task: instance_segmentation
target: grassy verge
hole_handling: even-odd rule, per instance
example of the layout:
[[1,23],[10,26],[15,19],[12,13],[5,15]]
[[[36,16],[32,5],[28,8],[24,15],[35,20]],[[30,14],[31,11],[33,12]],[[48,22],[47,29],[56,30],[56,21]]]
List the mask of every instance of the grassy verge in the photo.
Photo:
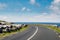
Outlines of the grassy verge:
[[[58,33],[60,33],[60,28],[55,27],[57,26],[45,25],[40,25],[41,27],[49,28],[57,32]],[[39,25],[38,25],[38,26],[39,26]]]
[[49,26],[46,28],[50,28],[58,33],[60,33],[60,28],[58,28],[54,26]]
[[35,24],[35,26],[44,27],[45,28],[49,28],[57,32],[58,33],[60,33],[60,28],[58,28],[55,26],[50,25],[46,24]]
[[4,38],[5,37],[10,36],[19,32],[21,32],[27,29],[29,27],[23,27],[23,28],[17,31],[9,33],[4,33],[0,34],[0,40]]

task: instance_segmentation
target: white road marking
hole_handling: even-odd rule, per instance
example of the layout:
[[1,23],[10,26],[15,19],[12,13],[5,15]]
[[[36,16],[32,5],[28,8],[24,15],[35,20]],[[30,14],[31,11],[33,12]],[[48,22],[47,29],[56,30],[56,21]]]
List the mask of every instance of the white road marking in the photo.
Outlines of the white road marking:
[[[53,31],[55,32],[57,31]],[[58,33],[56,33],[56,34],[57,34]]]
[[36,34],[38,31],[38,27],[36,27],[36,30],[33,35],[28,38],[27,40],[29,40],[33,38]]
[[56,33],[57,35],[59,34],[57,33]]
[[60,39],[60,34],[59,37]]
[[48,29],[50,29],[49,27]]

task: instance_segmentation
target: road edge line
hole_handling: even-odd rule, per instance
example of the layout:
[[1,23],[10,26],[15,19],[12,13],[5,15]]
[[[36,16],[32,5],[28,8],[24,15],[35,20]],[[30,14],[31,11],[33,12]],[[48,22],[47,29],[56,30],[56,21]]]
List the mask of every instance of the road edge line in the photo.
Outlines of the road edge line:
[[36,31],[34,32],[32,36],[31,36],[26,40],[29,40],[33,38],[36,34],[38,31],[38,27],[36,27]]

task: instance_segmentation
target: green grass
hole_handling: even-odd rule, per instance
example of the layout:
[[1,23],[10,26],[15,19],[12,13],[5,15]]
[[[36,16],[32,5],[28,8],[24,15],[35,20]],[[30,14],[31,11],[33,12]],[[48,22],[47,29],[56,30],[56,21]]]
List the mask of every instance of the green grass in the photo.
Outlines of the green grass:
[[58,33],[60,33],[60,28],[55,27],[57,26],[46,25],[42,25],[42,27],[49,28],[57,32]]
[[10,36],[14,34],[18,34],[16,33],[21,32],[27,29],[29,27],[23,27],[23,28],[19,30],[14,32],[8,33],[7,32],[5,33],[0,34],[0,40],[4,38],[5,37]]
[[56,31],[56,32],[60,33],[60,28],[58,28],[54,26],[49,26],[46,28],[51,28],[51,29]]
[[57,28],[57,27],[46,24],[34,24],[34,26],[44,27],[45,28],[49,28],[57,32],[58,33],[60,33],[60,28]]

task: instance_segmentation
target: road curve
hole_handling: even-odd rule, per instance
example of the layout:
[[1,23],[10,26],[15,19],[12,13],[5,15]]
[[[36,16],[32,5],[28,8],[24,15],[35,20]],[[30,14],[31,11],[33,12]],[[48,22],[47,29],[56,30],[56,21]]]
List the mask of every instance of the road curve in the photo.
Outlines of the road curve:
[[[54,32],[54,31],[46,28],[43,28],[43,27],[35,27],[35,26],[31,26],[31,27],[29,27],[28,29],[20,33],[20,32],[14,35],[8,37],[6,37],[3,40],[28,40],[29,39],[29,40],[60,40],[60,38],[58,37],[58,35],[56,34],[56,32]],[[30,37],[31,37],[31,38]],[[29,38],[30,38],[30,39]]]
[[55,34],[57,33],[53,31],[53,30],[42,27],[38,27],[38,31],[37,34],[30,40],[60,40],[59,36],[57,35],[59,34]]
[[22,32],[20,32],[11,36],[7,37],[6,37],[3,39],[1,40],[27,40],[28,38],[29,37],[35,32],[36,28],[37,27],[30,26],[32,27],[28,27],[28,29]]

